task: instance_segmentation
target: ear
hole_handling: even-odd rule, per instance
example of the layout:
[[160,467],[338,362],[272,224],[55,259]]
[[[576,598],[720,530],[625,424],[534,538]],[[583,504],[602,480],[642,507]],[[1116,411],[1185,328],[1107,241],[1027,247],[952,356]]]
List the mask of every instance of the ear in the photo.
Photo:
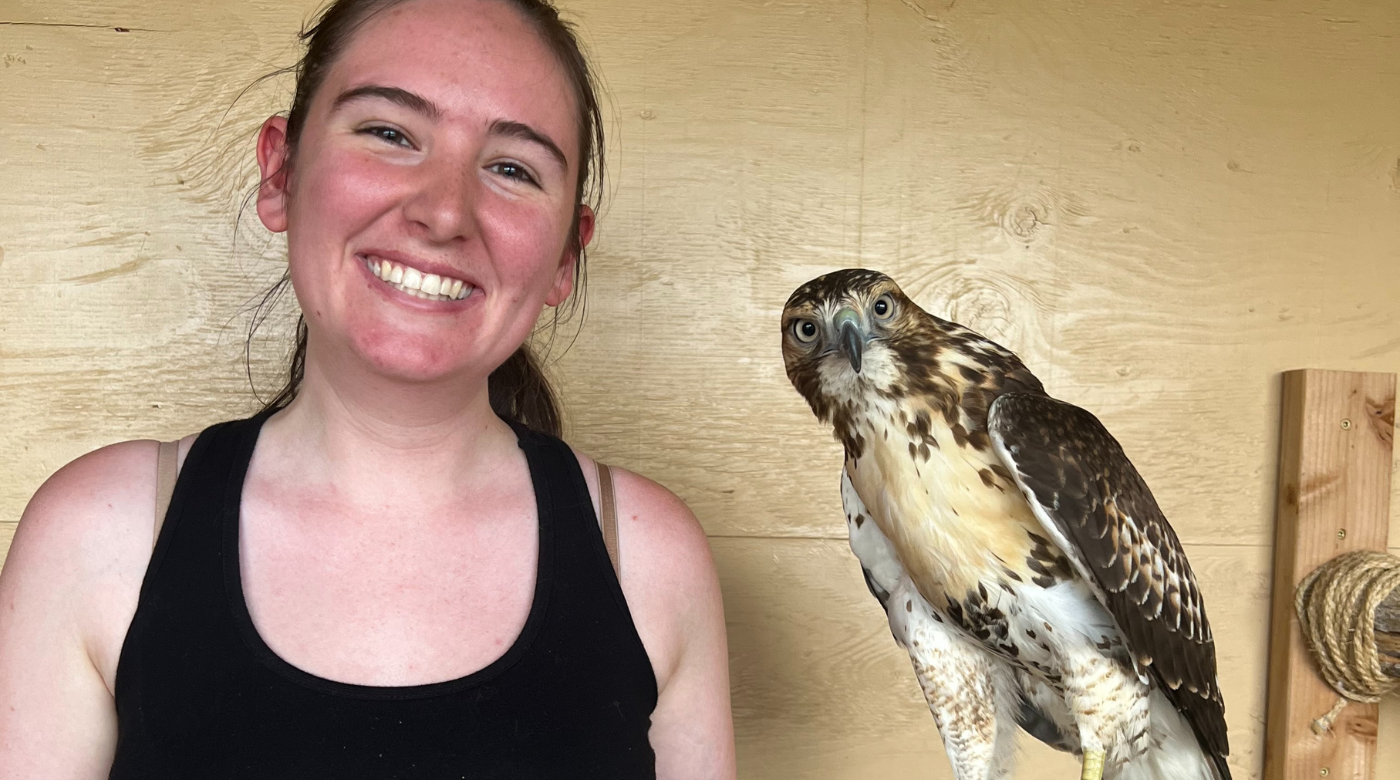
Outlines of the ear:
[[289,152],[287,133],[287,118],[274,115],[264,122],[259,132],[256,151],[261,176],[257,196],[257,212],[261,221],[267,229],[275,233],[283,232],[287,229],[288,195],[289,174],[287,167]]
[[[574,274],[579,254],[569,249],[562,254],[556,274],[555,284],[546,298],[546,305],[557,306],[567,299],[573,288],[575,280]],[[580,204],[578,208],[578,246],[585,247],[591,242],[595,224],[595,213],[587,204]]]

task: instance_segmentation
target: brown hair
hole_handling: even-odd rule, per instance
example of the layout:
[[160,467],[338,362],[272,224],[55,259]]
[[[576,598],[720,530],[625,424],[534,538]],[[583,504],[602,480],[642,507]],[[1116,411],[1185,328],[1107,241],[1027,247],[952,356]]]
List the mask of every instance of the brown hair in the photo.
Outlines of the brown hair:
[[[557,9],[547,0],[502,0],[519,11],[530,22],[563,67],[575,95],[578,111],[579,173],[576,188],[576,202],[582,205],[587,197],[596,212],[603,188],[604,146],[602,120],[594,79],[571,24],[560,19]],[[303,56],[291,70],[296,76],[296,87],[287,122],[287,141],[290,149],[286,164],[290,165],[312,100],[328,72],[359,26],[375,15],[406,0],[336,0],[322,10],[298,36],[307,45]],[[499,416],[556,436],[561,434],[562,420],[556,394],[528,344],[523,345],[489,376],[488,393],[492,410]],[[284,407],[295,397],[303,380],[308,332],[303,315],[298,317],[295,345],[287,368],[285,384],[263,409]],[[577,209],[569,237],[569,249],[574,253],[577,292],[568,300],[566,315],[578,307],[585,294],[585,250],[579,240]],[[249,335],[261,323],[267,308],[280,297],[291,277],[286,273],[264,296],[253,317]],[[559,323],[560,309],[555,308],[554,325]]]

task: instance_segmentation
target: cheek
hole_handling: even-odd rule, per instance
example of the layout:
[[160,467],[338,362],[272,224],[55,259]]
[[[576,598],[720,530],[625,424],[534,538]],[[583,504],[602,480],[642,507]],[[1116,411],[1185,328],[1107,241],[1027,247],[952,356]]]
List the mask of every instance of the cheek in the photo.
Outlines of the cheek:
[[292,184],[290,218],[297,229],[297,234],[309,243],[322,244],[333,239],[345,239],[346,231],[365,225],[389,206],[395,189],[393,172],[360,155],[341,153],[317,158],[295,171]]
[[515,290],[518,298],[542,298],[553,285],[567,242],[567,232],[572,222],[562,221],[559,215],[539,204],[501,202],[494,205],[481,215],[482,229],[493,246],[496,268],[507,288]]
[[344,255],[348,239],[368,226],[391,206],[394,196],[394,178],[363,157],[342,153],[299,160],[293,175],[288,215],[288,256],[291,275],[304,308],[310,309],[347,283],[363,283],[359,274],[346,274],[344,264],[352,260]]

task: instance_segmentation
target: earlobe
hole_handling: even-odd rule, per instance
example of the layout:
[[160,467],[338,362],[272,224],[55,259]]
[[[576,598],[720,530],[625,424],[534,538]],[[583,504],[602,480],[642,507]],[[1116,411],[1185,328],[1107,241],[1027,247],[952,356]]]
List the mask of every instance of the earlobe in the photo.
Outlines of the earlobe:
[[289,156],[287,133],[287,118],[274,115],[264,122],[259,132],[256,151],[260,172],[260,182],[257,194],[257,213],[264,226],[273,233],[284,232],[287,228],[288,172],[286,168]]
[[[556,276],[555,285],[546,298],[546,305],[557,306],[567,299],[573,288],[575,281],[575,274],[579,257],[578,253],[569,248],[562,254]],[[595,221],[595,212],[585,204],[579,204],[577,229],[578,233],[578,246],[582,248],[587,246],[592,239]]]

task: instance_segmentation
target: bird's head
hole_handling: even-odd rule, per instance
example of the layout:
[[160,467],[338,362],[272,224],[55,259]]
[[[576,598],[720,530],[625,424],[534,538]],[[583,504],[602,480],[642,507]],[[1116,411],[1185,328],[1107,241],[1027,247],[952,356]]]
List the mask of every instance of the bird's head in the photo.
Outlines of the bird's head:
[[893,280],[881,273],[864,269],[846,269],[821,276],[799,287],[789,298],[782,315],[783,353],[788,377],[821,419],[828,419],[833,408],[846,405],[873,393],[887,398],[906,395],[913,383],[925,385],[939,353],[940,323],[907,297]]
[[857,458],[862,448],[862,422],[890,414],[889,406],[904,406],[902,413],[916,418],[922,409],[952,426],[955,437],[964,437],[975,446],[988,446],[986,428],[989,409],[998,395],[1011,391],[1043,393],[1043,387],[1012,352],[964,327],[927,313],[905,295],[889,276],[865,269],[848,269],[821,276],[799,287],[788,300],[782,315],[783,351],[787,375],[820,420],[832,422],[849,455]]

